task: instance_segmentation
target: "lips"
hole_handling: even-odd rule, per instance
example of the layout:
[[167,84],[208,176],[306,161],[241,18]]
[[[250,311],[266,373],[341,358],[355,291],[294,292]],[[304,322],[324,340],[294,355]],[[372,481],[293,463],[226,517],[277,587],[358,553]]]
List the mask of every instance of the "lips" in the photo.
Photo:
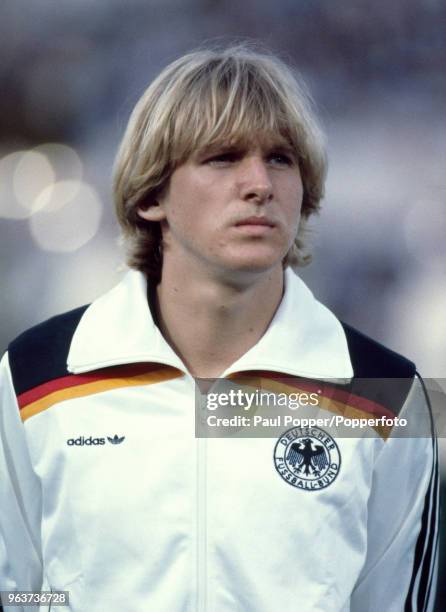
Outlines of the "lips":
[[275,225],[271,220],[265,217],[252,216],[247,218],[246,218],[239,221],[235,224],[237,227],[242,226],[255,226],[274,227]]

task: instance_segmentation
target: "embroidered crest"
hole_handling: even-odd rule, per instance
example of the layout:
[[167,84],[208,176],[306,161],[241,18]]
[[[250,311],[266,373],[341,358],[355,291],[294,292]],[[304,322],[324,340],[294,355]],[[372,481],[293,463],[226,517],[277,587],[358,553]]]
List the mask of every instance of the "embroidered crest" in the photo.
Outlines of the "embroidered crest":
[[285,432],[277,441],[274,451],[274,461],[276,469],[282,478],[289,484],[297,488],[308,491],[320,490],[331,485],[336,478],[340,470],[341,460],[339,449],[333,438],[323,430],[317,427],[295,427]]

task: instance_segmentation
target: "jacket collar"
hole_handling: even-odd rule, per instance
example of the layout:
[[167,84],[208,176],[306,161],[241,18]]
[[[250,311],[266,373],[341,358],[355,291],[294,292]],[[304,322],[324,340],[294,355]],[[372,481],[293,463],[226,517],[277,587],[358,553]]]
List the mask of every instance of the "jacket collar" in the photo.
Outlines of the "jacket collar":
[[[343,327],[336,317],[316,299],[300,278],[288,268],[285,274],[285,290],[283,299],[270,325],[262,338],[248,351],[221,375],[225,376],[240,371],[265,370],[318,379],[351,379],[353,371]],[[153,321],[147,299],[147,284],[143,273],[130,270],[116,287],[92,303],[85,312],[73,337],[68,357],[68,370],[74,374],[111,366],[139,362],[152,362],[166,364],[186,372],[186,367],[166,341]]]

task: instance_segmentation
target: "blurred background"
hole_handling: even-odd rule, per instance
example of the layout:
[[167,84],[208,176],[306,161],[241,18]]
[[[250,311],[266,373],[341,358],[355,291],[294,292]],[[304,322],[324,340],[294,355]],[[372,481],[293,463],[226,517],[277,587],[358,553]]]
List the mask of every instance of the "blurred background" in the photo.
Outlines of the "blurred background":
[[[115,153],[131,109],[151,79],[170,61],[207,41],[236,42],[245,37],[271,48],[296,67],[313,92],[328,139],[330,166],[323,211],[313,224],[314,262],[301,273],[317,296],[344,320],[415,361],[424,377],[446,379],[446,163],[446,4],[438,0],[384,0],[335,3],[324,0],[151,0],[77,0],[73,2],[2,0],[0,32],[0,256],[1,307],[0,346],[2,353],[13,336],[45,318],[90,301],[116,283],[122,274],[123,255],[117,243],[119,232],[112,210],[111,170]],[[438,612],[446,607],[446,580],[441,580]],[[446,453],[442,444],[443,466]]]

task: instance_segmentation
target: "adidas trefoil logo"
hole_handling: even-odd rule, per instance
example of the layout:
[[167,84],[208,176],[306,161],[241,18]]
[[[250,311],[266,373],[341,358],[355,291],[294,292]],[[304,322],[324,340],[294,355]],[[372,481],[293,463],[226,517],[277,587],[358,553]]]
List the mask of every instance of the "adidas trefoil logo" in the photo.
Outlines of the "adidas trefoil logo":
[[121,444],[125,438],[125,436],[120,437],[116,434],[112,437],[107,436],[108,441],[112,444],[116,445],[117,444]]
[[[105,437],[95,437],[89,436],[90,437],[81,436],[77,437],[79,438],[69,438],[66,442],[68,446],[82,446],[105,445],[106,441]],[[125,436],[120,437],[116,434],[112,437],[107,436],[108,442],[114,445],[121,444],[125,440]]]

